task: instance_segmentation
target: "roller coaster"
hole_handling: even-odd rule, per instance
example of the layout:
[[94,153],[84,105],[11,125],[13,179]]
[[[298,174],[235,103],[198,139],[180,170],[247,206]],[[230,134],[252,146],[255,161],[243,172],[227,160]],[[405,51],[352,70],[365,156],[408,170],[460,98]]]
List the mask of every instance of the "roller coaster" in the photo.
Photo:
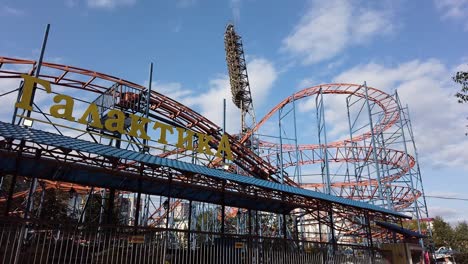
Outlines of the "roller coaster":
[[[118,224],[171,229],[186,227],[203,232],[245,234],[274,237],[315,239],[320,242],[338,242],[360,244],[386,238],[388,230],[370,226],[370,218],[398,223],[401,219],[427,217],[427,211],[408,109],[402,106],[397,94],[391,95],[365,84],[332,83],[313,86],[294,93],[275,106],[260,121],[245,125],[245,112],[242,117],[242,130],[238,135],[228,135],[225,130],[194,110],[165,95],[135,83],[113,76],[82,68],[54,63],[14,58],[0,57],[0,81],[12,86],[1,92],[0,98],[16,101],[21,97],[23,74],[34,76],[40,64],[41,70],[36,77],[50,83],[55,90],[73,97],[77,108],[92,103],[97,105],[101,118],[113,108],[129,114],[137,114],[197,133],[209,134],[211,147],[218,145],[224,134],[228,136],[234,158],[232,162],[175,146],[173,136],[166,145],[154,140],[143,141],[139,138],[113,132],[56,118],[42,110],[48,106],[45,91],[38,85],[35,89],[35,100],[29,113],[12,107],[12,122],[2,120],[0,139],[3,160],[1,209],[7,217],[23,217],[26,210],[32,218],[39,215],[33,199],[42,201],[45,190],[56,190],[69,193],[76,198],[72,209],[79,211],[78,221],[84,221],[92,196],[102,199],[100,213],[111,219],[116,197],[128,203],[128,209],[118,209],[128,217]],[[346,98],[349,128],[349,138],[327,142],[324,97],[337,95]],[[318,142],[298,143],[308,137],[297,135],[295,113],[296,107],[301,101],[315,99]],[[106,170],[109,178],[114,176],[116,180],[65,175],[67,165],[79,170]],[[91,151],[100,147],[77,148],[87,142],[112,147],[122,151],[130,151],[127,156],[104,155]],[[279,115],[277,141],[271,141],[260,133],[263,126],[274,121],[275,115]],[[315,164],[320,165],[320,181],[310,181],[301,175],[299,168]],[[282,125],[293,114],[288,123],[294,125],[295,143],[284,143]],[[313,203],[294,197],[302,189],[308,189],[307,195],[317,195]],[[38,163],[45,163],[43,171],[27,170],[24,164],[32,164],[35,156]],[[49,132],[76,140],[68,146],[63,145]],[[345,173],[334,172],[329,166],[333,163],[346,165]],[[150,190],[150,177],[156,177],[163,188]],[[34,129],[46,131],[23,130],[25,119],[34,122]],[[240,193],[254,197],[258,204],[242,201]],[[145,178],[145,184],[135,178],[135,183],[121,184],[135,175]],[[186,163],[211,169],[205,173],[194,173],[199,167],[189,167]],[[6,163],[16,161],[17,167],[10,169]],[[49,137],[49,141],[37,141],[34,137],[38,138]],[[244,99],[235,97],[240,108]],[[240,177],[250,178],[251,187]],[[46,165],[55,168],[53,172],[47,172]],[[216,171],[227,173],[215,177]],[[103,216],[99,224],[106,224]],[[245,109],[254,110],[251,104]],[[33,131],[29,139],[27,131]],[[170,160],[182,162],[172,164]],[[152,162],[153,157],[161,158]],[[199,143],[196,137],[194,145]]]
[[[409,208],[421,195],[421,190],[413,190],[406,186],[393,185],[394,182],[400,179],[410,171],[416,164],[415,159],[404,151],[391,149],[356,146],[356,144],[372,137],[372,133],[379,134],[389,129],[397,123],[400,117],[398,103],[395,98],[375,88],[368,88],[368,99],[382,108],[383,117],[380,123],[375,124],[373,131],[369,131],[345,140],[323,144],[302,144],[298,145],[282,144],[283,155],[287,156],[298,151],[301,159],[297,161],[285,162],[283,167],[320,163],[324,163],[324,153],[319,153],[323,148],[327,149],[328,162],[370,162],[373,151],[382,159],[376,160],[380,164],[387,165],[398,170],[393,174],[384,176],[380,179],[380,183],[385,184],[386,189],[391,189],[391,196],[392,202],[398,208]],[[278,156],[278,152],[272,151],[261,158],[243,144],[271,118],[280,109],[296,100],[323,94],[344,94],[366,98],[365,87],[361,85],[347,84],[325,84],[302,90],[285,99],[271,110],[253,129],[249,131],[238,141],[232,140],[233,151],[235,155],[235,165],[245,173],[264,179],[279,182],[278,172],[279,168],[272,165],[274,158]],[[107,75],[74,67],[44,62],[43,67],[55,70],[56,75],[44,75],[40,77],[52,83],[70,88],[104,94],[108,89],[92,82],[98,79],[119,83],[118,84],[137,91],[143,91],[145,87]],[[219,140],[221,128],[196,112],[174,100],[154,91],[151,96],[150,108],[164,118],[180,126],[189,128],[193,130],[213,135],[215,140]],[[358,200],[373,200],[378,194],[379,181],[375,179],[329,183],[332,188],[338,188],[343,197]],[[1,57],[0,62],[4,68],[9,65],[13,65],[19,68],[31,67],[30,73],[34,70],[36,62],[27,60]],[[2,78],[19,78],[23,71],[1,70]],[[45,188],[61,188],[70,189],[71,185],[58,183],[51,181],[44,181]],[[259,148],[279,150],[278,144],[265,141],[259,141]],[[304,188],[323,189],[325,183],[301,183]],[[75,80],[67,78],[67,74],[78,74],[89,79],[85,81]],[[158,155],[166,156],[180,155],[181,151],[174,149]],[[27,191],[14,194],[15,199],[25,198]],[[132,107],[134,103],[130,100],[118,104]],[[300,185],[287,177],[285,183],[293,185]],[[85,191],[85,188],[74,188]],[[367,191],[368,197],[363,196]],[[127,163],[120,166],[128,166]]]

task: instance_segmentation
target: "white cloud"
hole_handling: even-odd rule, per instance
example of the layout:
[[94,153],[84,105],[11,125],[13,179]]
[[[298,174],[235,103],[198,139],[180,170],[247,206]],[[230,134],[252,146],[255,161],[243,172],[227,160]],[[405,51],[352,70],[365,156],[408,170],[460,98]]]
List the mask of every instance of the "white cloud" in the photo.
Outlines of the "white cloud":
[[21,16],[25,14],[26,13],[22,10],[8,6],[3,6],[0,10],[0,15],[18,16]]
[[460,222],[465,221],[466,221],[467,217],[467,216],[463,210],[458,209],[445,206],[430,206],[432,207],[428,207],[429,215],[430,217],[434,218],[437,216],[439,216],[443,218],[443,220],[453,225],[455,225]]
[[249,73],[249,78],[254,105],[258,106],[262,106],[265,101],[270,89],[275,81],[277,77],[278,73],[273,64],[269,61],[261,58],[257,58],[249,62],[247,66]]
[[304,64],[311,64],[330,59],[334,57],[344,50],[348,45],[355,45],[364,44],[369,41],[372,37],[391,31],[393,26],[390,20],[389,12],[385,11],[367,8],[357,8],[351,4],[349,0],[340,0],[322,1],[314,0],[293,31],[283,41],[283,50],[284,50],[301,59]]
[[457,209],[444,207],[435,206],[433,207],[428,207],[430,214],[431,217],[442,216],[447,220],[455,217],[459,213]]
[[241,0],[230,0],[230,5],[232,13],[233,18],[235,22],[239,22],[240,18],[240,14]]
[[[188,103],[195,106],[200,109],[200,113],[220,126],[222,123],[222,99],[226,97],[227,103],[227,131],[233,133],[237,133],[240,126],[240,112],[231,102],[231,94],[229,80],[228,76],[223,76],[221,77],[210,81],[210,88],[207,92],[192,98]],[[272,63],[265,59],[257,58],[248,63],[247,68],[248,68],[250,84],[254,107],[258,110],[265,101],[272,86],[277,77],[277,72]]]
[[310,78],[304,78],[306,79],[302,79],[298,84],[298,88],[302,90],[308,87],[310,87],[317,83],[316,82],[314,79]]
[[192,97],[188,100],[188,105],[192,106],[200,112],[204,116],[216,124],[222,127],[223,119],[223,99],[226,99],[227,103],[226,110],[226,129],[231,133],[238,133],[236,129],[240,127],[240,116],[239,111],[231,102],[230,104],[231,98],[229,80],[227,76],[222,76],[216,79],[210,80],[209,85],[209,89],[205,92]]
[[183,89],[181,84],[176,82],[165,83],[153,82],[152,89],[152,90],[179,101],[182,101],[193,93],[191,92],[193,91],[189,90]]
[[468,170],[468,151],[468,142],[464,134],[465,118],[468,114],[466,108],[462,105],[457,103],[454,96],[457,86],[451,80],[454,71],[448,68],[438,60],[433,59],[425,61],[414,60],[392,67],[387,67],[381,64],[371,63],[364,65],[359,65],[340,74],[333,81],[340,82],[362,83],[367,80],[368,85],[383,90],[388,93],[392,93],[396,88],[403,104],[408,104],[415,137],[421,160],[429,166],[458,166]]
[[[17,89],[19,88],[21,79],[6,78],[2,78],[4,79],[0,79],[0,105],[2,106],[2,110],[0,113],[0,120],[10,122],[14,112],[14,105],[16,102],[18,93]],[[50,96],[41,90],[36,90],[34,101],[35,104],[40,106],[43,110],[48,109],[48,104],[45,104],[50,100]],[[18,114],[22,114],[23,110],[18,108]]]
[[74,7],[78,4],[78,0],[65,0],[65,5],[70,8]]
[[94,8],[98,8],[111,9],[120,6],[130,6],[135,4],[136,2],[136,0],[87,0],[87,3],[89,7]]
[[465,30],[468,30],[468,0],[435,0],[434,2],[436,7],[442,15],[442,19],[451,19],[455,20],[460,21],[465,24]]
[[187,8],[193,6],[197,3],[197,0],[177,0],[176,2],[176,6],[179,8]]
[[[207,92],[195,93],[189,89],[184,89],[180,83],[155,83],[155,90],[188,106],[199,112],[199,113],[220,126],[223,124],[223,98],[227,100],[226,116],[227,122],[227,131],[231,133],[237,133],[240,126],[240,112],[231,102],[231,94],[229,80],[228,76],[224,75],[209,81]],[[277,71],[271,62],[262,58],[256,58],[249,62],[247,66],[249,74],[249,78],[254,105],[258,109],[265,101],[272,86],[278,75]]]
[[[12,113],[13,115],[14,103],[16,102],[17,92],[12,92],[12,93],[0,97],[0,105],[2,106],[2,110],[0,113],[0,120],[4,121],[9,122],[11,121]],[[0,79],[0,95],[2,95],[6,93],[16,89],[19,87],[20,81],[17,79]]]

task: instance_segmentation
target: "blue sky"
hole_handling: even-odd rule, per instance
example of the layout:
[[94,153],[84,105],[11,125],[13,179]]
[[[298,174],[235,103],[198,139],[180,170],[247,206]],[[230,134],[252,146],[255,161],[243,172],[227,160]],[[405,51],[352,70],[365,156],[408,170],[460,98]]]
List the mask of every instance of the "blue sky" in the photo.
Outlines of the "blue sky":
[[[52,24],[45,60],[104,72],[142,84],[147,84],[148,64],[155,61],[155,86],[157,90],[174,97],[221,125],[222,97],[230,99],[224,51],[223,35],[226,24],[232,21],[243,38],[257,117],[261,117],[285,97],[296,91],[316,84],[342,81],[361,84],[364,80],[370,85],[390,93],[398,89],[402,100],[410,108],[422,170],[426,194],[468,198],[468,137],[464,136],[468,109],[466,105],[458,105],[453,95],[458,87],[450,79],[456,70],[468,69],[468,0],[410,1],[349,1],[341,0],[319,1],[272,1],[248,0],[213,1],[193,0],[159,1],[125,0],[69,0],[43,1],[1,0],[0,5],[0,37],[0,56],[37,59],[46,23]],[[468,218],[468,202],[428,199],[430,215],[442,214],[452,222]],[[344,136],[338,123],[347,121],[330,99],[331,106],[327,107],[327,119],[336,138]],[[232,132],[238,123],[237,111],[230,105],[228,109],[228,127]],[[302,104],[299,119],[308,117],[306,103]],[[309,129],[305,122],[301,126],[302,131]]]

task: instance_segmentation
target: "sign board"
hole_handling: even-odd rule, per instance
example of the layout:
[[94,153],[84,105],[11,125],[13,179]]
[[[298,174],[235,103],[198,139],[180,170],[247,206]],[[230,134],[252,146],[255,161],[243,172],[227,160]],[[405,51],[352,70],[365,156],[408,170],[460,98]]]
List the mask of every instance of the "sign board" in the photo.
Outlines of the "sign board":
[[128,239],[128,243],[135,244],[143,244],[145,239],[143,235],[133,235],[135,236],[130,236]]
[[[75,101],[73,97],[63,94],[56,94],[53,98],[54,104],[50,105],[49,112],[51,116],[73,122],[77,122],[94,128],[101,129],[146,140],[152,140],[147,131],[151,129],[160,135],[156,141],[162,144],[168,144],[167,139],[168,134],[177,135],[177,140],[176,147],[188,150],[193,150],[199,153],[214,156],[220,158],[224,157],[229,160],[233,160],[233,156],[228,135],[223,133],[218,145],[214,147],[209,144],[214,141],[212,136],[159,122],[146,117],[124,112],[117,109],[110,109],[103,118],[100,116],[99,107],[94,103],[90,103],[83,113],[75,113],[74,109]],[[37,78],[26,74],[21,74],[24,81],[21,99],[15,105],[16,108],[32,111],[32,101],[35,85],[39,85],[43,87],[47,94],[52,94],[52,87],[49,81]],[[195,145],[194,142],[195,138],[199,139]],[[217,150],[214,153],[212,149]]]
[[243,242],[235,242],[234,246],[236,250],[237,249],[243,249],[245,245]]

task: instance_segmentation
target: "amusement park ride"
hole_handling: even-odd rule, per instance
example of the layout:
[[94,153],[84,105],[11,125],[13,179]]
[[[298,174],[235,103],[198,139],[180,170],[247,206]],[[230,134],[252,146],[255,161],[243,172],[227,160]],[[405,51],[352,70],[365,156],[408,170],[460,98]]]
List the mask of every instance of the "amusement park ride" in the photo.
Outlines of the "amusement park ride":
[[[134,263],[217,263],[214,259],[222,257],[228,263],[286,263],[285,259],[295,257],[295,263],[355,258],[379,262],[383,258],[378,246],[391,242],[419,238],[422,247],[422,236],[399,227],[405,219],[427,217],[427,211],[408,109],[402,106],[397,94],[391,95],[366,85],[339,83],[317,85],[297,92],[284,99],[257,122],[255,115],[241,39],[232,25],[228,25],[225,34],[225,48],[233,102],[242,115],[239,135],[230,135],[221,127],[179,102],[151,89],[152,69],[151,64],[149,88],[113,76],[75,67],[42,61],[45,43],[39,61],[0,57],[0,81],[17,84],[0,95],[0,99],[15,96],[10,107],[13,111],[11,119],[2,118],[0,125],[0,160],[1,186],[0,209],[3,215],[0,243],[0,262],[36,263],[112,263],[116,259],[125,259]],[[342,97],[346,102],[349,138],[328,142],[325,117],[326,101],[322,98],[333,95]],[[296,103],[305,99],[314,99],[318,142],[307,142],[307,137],[298,133],[296,126]],[[63,227],[46,225],[57,216],[46,214],[49,195],[69,194],[68,201],[57,202],[65,205]],[[273,142],[260,133],[260,128],[278,115],[278,134]],[[320,181],[311,181],[301,173],[301,167],[318,164]],[[285,127],[293,130],[293,144],[284,135]],[[344,165],[335,169],[334,163]],[[275,252],[284,252],[275,258]]]

